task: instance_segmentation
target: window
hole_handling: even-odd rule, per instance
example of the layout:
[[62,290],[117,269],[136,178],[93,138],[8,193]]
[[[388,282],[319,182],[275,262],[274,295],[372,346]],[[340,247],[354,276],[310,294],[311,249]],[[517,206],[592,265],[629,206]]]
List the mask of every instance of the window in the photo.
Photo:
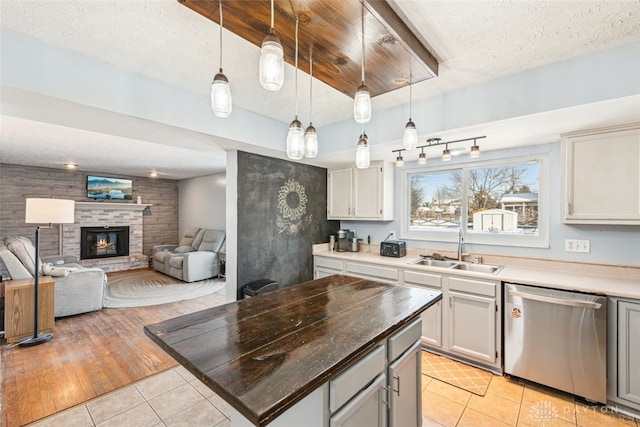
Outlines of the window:
[[402,224],[402,237],[421,240],[452,241],[457,240],[460,231],[468,243],[498,244],[521,246],[548,246],[546,207],[547,159],[541,155],[534,159],[504,160],[434,169],[416,169],[403,171],[404,194]]

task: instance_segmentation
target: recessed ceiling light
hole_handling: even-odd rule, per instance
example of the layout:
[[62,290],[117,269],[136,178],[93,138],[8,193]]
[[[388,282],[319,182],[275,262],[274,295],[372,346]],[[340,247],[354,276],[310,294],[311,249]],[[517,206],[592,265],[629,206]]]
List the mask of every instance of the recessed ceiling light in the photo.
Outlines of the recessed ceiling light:
[[76,169],[78,165],[74,163],[65,163],[65,167],[69,169]]

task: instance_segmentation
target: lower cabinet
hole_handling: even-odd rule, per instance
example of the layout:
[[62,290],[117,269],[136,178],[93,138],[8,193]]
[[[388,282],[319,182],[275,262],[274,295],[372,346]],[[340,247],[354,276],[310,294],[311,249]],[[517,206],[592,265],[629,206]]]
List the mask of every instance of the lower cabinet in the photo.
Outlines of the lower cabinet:
[[351,276],[360,277],[387,283],[398,284],[398,279],[399,273],[397,268],[350,261],[345,261],[345,266],[344,270],[346,274]]
[[640,357],[640,301],[615,298],[609,298],[608,308],[608,399],[611,404],[624,406],[636,414],[640,414],[640,365],[638,361]]
[[[442,299],[422,313],[422,327],[421,340],[423,344],[433,348],[441,349],[442,345]],[[403,282],[405,286],[419,287],[442,292],[442,274],[408,270],[404,270],[403,275]]]
[[389,338],[386,343],[375,348],[358,362],[329,383],[329,394],[330,426],[377,427],[419,427],[422,421],[421,408],[421,345],[420,340],[421,320],[417,319]]
[[343,261],[338,259],[332,258],[314,256],[314,279],[326,277],[336,274],[343,274]]

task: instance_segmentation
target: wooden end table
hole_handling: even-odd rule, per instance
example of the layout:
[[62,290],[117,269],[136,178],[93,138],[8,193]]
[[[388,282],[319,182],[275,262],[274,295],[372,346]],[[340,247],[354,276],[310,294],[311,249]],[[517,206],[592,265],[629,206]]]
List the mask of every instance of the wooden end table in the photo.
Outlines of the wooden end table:
[[[9,280],[4,282],[5,304],[4,322],[5,330],[5,338],[7,343],[12,343],[33,335],[34,311],[34,278],[28,279]],[[39,332],[51,333],[53,329],[55,320],[54,313],[54,304],[55,282],[53,278],[49,276],[41,276],[39,282]]]

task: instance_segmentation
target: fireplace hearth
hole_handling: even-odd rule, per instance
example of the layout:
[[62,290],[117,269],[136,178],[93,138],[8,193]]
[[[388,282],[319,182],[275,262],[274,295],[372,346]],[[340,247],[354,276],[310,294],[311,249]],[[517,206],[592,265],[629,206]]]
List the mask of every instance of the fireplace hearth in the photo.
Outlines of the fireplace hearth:
[[81,227],[80,259],[88,259],[103,258],[125,256],[129,255],[129,226],[105,226],[103,227]]

